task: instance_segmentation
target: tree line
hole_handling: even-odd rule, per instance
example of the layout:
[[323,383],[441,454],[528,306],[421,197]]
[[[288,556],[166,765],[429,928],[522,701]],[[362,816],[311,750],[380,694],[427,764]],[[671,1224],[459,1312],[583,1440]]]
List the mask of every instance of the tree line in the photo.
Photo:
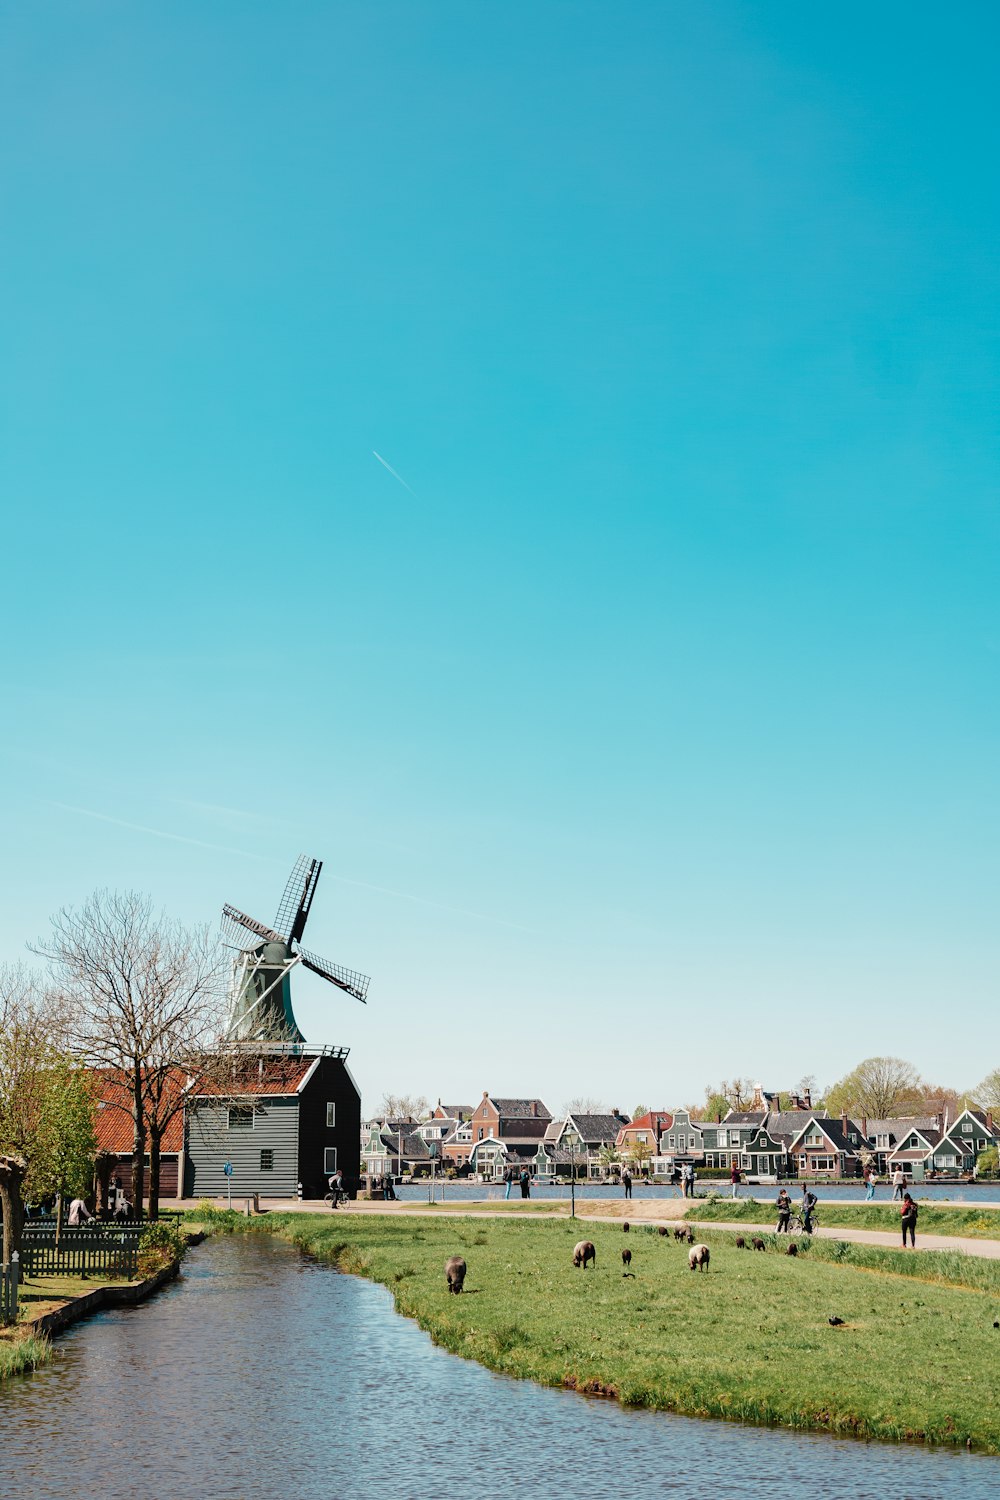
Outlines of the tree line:
[[24,1202],[89,1191],[96,1172],[106,1191],[111,1157],[99,1158],[95,1127],[98,1106],[121,1113],[131,1126],[131,1201],[141,1217],[148,1156],[150,1217],[157,1217],[160,1188],[160,1150],[165,1133],[190,1092],[218,1077],[226,1001],[224,951],[207,926],[189,929],[155,910],[149,896],[100,890],[80,908],[65,908],[52,919],[50,932],[31,948],[45,966],[40,973],[17,967],[0,968],[0,1202],[3,1212],[3,1254],[6,1261],[21,1240]]

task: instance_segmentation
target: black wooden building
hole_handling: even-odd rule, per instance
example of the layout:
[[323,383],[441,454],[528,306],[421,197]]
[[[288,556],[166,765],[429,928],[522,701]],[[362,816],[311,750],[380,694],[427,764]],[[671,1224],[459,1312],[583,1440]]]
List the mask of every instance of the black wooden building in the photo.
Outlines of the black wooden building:
[[360,1093],[346,1063],[348,1049],[262,1043],[258,1049],[237,1049],[211,1090],[192,1095],[186,1111],[184,1196],[215,1197],[226,1194],[230,1183],[224,1168],[227,1162],[232,1166],[231,1187],[234,1198],[255,1193],[275,1198],[320,1198],[327,1190],[328,1177],[339,1168],[349,1189],[357,1187],[360,1170]]

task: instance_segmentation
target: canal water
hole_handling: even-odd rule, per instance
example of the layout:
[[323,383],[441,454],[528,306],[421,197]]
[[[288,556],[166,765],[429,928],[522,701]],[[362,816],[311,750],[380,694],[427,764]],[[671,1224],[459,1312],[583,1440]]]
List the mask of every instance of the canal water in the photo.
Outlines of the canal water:
[[[425,1178],[420,1182],[397,1186],[395,1190],[400,1200],[426,1202],[431,1191],[437,1200],[461,1202],[486,1200],[500,1202],[504,1199],[504,1184],[472,1184],[435,1181],[432,1189]],[[919,1183],[910,1188],[912,1195],[921,1201],[977,1205],[1000,1203],[1000,1182],[978,1184],[951,1184]],[[829,1184],[810,1182],[810,1186],[821,1201],[864,1201],[864,1184]],[[578,1183],[575,1190],[577,1199],[623,1200],[621,1186]],[[531,1198],[569,1201],[571,1189],[566,1185],[532,1183]],[[635,1184],[634,1199],[678,1199],[678,1189],[667,1186]],[[740,1198],[756,1197],[758,1201],[770,1204],[777,1194],[778,1185],[744,1185],[739,1186]],[[720,1181],[716,1183],[700,1181],[697,1188],[698,1196],[703,1198],[711,1191],[725,1198],[732,1196],[730,1183]],[[892,1202],[892,1187],[882,1184],[876,1189],[875,1202]],[[793,1179],[784,1183],[794,1198],[801,1194],[801,1186]],[[515,1184],[511,1199],[520,1199],[520,1189]]]
[[281,1242],[255,1236],[212,1240],[188,1255],[182,1279],[142,1307],[105,1313],[57,1340],[53,1364],[0,1386],[0,1495],[17,1497],[187,1500],[468,1500],[577,1496],[592,1500],[651,1500],[655,1497],[792,1500],[814,1495],[834,1500],[984,1500],[1000,1488],[1000,1461],[961,1453],[855,1442],[622,1409],[616,1404],[509,1380],[437,1349],[418,1327],[395,1314],[387,1290],[312,1262]]

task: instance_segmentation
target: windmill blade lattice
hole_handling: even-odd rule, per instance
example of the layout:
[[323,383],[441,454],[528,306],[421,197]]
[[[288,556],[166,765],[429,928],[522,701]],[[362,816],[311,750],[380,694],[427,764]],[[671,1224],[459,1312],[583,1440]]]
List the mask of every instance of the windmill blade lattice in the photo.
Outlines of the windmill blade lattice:
[[369,977],[336,964],[300,948],[299,952],[303,965],[341,988],[365,1004],[369,981]]
[[283,940],[289,942],[300,940],[322,865],[320,861],[305,855],[299,855],[286,885],[275,920],[275,927],[283,936]]
[[224,944],[246,951],[258,946],[261,941],[283,943],[284,940],[279,933],[259,922],[237,909],[227,904],[223,907],[222,936]]

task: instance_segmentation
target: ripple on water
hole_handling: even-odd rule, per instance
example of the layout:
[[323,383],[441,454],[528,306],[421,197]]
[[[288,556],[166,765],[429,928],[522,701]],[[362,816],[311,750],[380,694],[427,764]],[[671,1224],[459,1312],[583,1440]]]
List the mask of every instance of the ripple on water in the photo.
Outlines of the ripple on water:
[[189,1256],[183,1278],[141,1309],[109,1311],[60,1339],[52,1366],[0,1388],[0,1475],[16,1477],[16,1494],[58,1500],[88,1494],[114,1499],[146,1493],[160,1500],[454,1500],[510,1495],[529,1500],[576,1494],[596,1500],[651,1500],[660,1496],[792,1500],[813,1492],[827,1500],[980,1500],[998,1493],[1000,1461],[962,1454],[848,1441],[635,1411],[501,1377],[437,1349],[417,1327],[396,1315],[387,1290],[308,1261],[281,1243],[256,1237],[211,1241]]

